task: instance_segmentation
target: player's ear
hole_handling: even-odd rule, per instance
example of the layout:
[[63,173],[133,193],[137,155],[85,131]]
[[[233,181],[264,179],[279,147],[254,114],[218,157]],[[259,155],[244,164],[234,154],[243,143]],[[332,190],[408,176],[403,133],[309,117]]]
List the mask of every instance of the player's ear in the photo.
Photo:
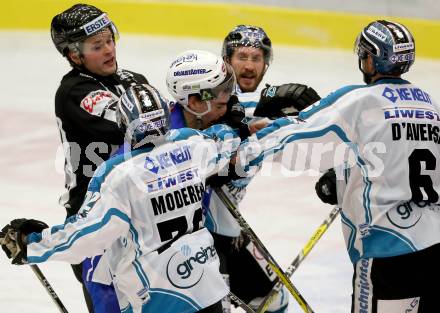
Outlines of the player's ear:
[[202,102],[199,96],[195,94],[193,95],[189,95],[188,98],[188,105],[189,109],[190,109],[196,112],[200,111],[201,102]]
[[68,54],[69,59],[77,65],[81,65],[82,63],[81,59],[78,53],[74,51],[69,51]]
[[367,60],[367,64],[368,68],[372,70],[373,72],[375,69],[374,61],[372,55],[368,54]]

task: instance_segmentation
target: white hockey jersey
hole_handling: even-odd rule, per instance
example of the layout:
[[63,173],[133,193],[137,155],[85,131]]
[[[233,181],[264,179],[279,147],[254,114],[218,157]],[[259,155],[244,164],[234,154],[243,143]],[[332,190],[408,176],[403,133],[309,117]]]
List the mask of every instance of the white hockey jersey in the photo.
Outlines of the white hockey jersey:
[[300,113],[299,119],[287,118],[276,120],[273,124],[250,137],[243,145],[243,152],[249,145],[259,150],[255,153],[240,154],[248,171],[260,165],[263,159],[273,156],[290,170],[303,171],[309,169],[322,171],[332,168],[345,166],[343,181],[338,186],[346,185],[343,191],[338,190],[341,199],[343,231],[349,255],[353,263],[362,258],[387,257],[405,254],[426,248],[440,242],[440,164],[436,164],[440,157],[440,109],[427,92],[402,79],[382,79],[373,84],[344,87]]
[[[208,186],[204,200],[204,207],[208,208],[207,212],[206,227],[214,233],[231,237],[238,237],[240,234],[241,228],[238,223],[234,218],[214,191]],[[248,122],[255,120],[253,114],[260,97],[260,90],[253,92],[242,92],[238,84],[236,86],[235,92],[241,104],[245,109],[245,115]],[[246,193],[246,188],[252,178],[245,178],[232,181],[221,187],[237,207],[244,197]]]
[[166,143],[154,148],[144,148],[113,157],[101,165],[90,182],[85,202],[77,215],[67,220],[64,224],[47,229],[41,234],[34,233],[28,236],[27,255],[29,264],[56,260],[78,263],[86,258],[105,253],[103,259],[107,263],[122,311],[175,313],[180,312],[194,312],[217,302],[227,294],[228,289],[219,271],[219,261],[213,243],[212,237],[203,225],[204,219],[201,202],[205,187],[205,178],[215,173],[228,164],[230,156],[237,148],[240,141],[228,126],[216,125],[204,132],[186,128],[170,131]]

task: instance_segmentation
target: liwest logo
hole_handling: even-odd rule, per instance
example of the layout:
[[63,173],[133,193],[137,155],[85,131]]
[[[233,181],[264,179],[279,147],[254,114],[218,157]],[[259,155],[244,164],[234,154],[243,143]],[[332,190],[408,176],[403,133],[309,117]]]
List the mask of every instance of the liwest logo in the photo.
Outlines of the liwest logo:
[[180,250],[174,253],[168,261],[166,270],[167,274],[167,277],[171,284],[177,288],[183,289],[187,289],[192,287],[199,283],[202,278],[204,273],[204,269],[203,265],[210,263],[218,257],[214,246],[202,247],[193,254],[193,252],[189,246],[185,245]]
[[86,35],[89,35],[98,31],[110,24],[110,21],[106,14],[103,14],[98,17],[85,25],[83,27],[86,33]]
[[187,161],[191,159],[190,146],[183,146],[167,152],[162,153],[152,157],[147,156],[145,160],[144,167],[155,174],[156,174],[161,170],[180,164]]
[[195,75],[204,74],[210,72],[205,69],[189,69],[191,70],[186,70],[178,71],[174,72],[174,76],[182,76]]
[[421,108],[417,108],[411,109],[405,108],[401,109],[397,107],[393,108],[390,108],[384,109],[384,118],[387,119],[411,118],[412,119],[426,119],[431,120],[440,121],[440,117],[438,113],[432,110],[428,110]]
[[382,96],[394,103],[398,100],[405,101],[419,101],[429,103],[431,104],[432,102],[429,95],[425,92],[418,88],[400,88],[392,89],[388,87],[385,87]]
[[175,174],[164,177],[158,177],[156,180],[148,182],[147,185],[148,192],[152,192],[183,184],[185,182],[190,181],[197,177],[199,177],[198,168],[189,168],[191,169],[186,169]]

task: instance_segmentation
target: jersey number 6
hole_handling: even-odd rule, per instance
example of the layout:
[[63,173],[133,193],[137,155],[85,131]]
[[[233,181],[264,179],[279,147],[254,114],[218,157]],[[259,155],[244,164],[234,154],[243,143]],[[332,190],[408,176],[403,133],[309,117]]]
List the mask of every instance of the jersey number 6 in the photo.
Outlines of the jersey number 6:
[[[436,168],[436,159],[433,153],[428,149],[415,149],[411,154],[408,159],[409,165],[409,181],[412,194],[412,200],[416,203],[428,202],[429,203],[437,203],[439,199],[438,193],[434,190],[433,185],[432,178],[428,175],[423,175],[421,172],[421,162],[425,163],[425,170],[430,170],[434,171]],[[422,192],[422,187],[425,192],[427,199],[424,196]]]

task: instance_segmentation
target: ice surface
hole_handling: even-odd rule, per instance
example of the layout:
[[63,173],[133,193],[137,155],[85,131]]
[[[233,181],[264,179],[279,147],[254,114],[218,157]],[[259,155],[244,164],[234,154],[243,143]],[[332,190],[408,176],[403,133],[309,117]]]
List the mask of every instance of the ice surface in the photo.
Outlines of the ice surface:
[[[62,151],[58,149],[60,140],[54,115],[54,95],[62,76],[69,68],[67,62],[61,58],[53,46],[48,33],[0,32],[0,115],[2,119],[0,126],[0,227],[14,218],[23,217],[41,219],[50,224],[61,224],[66,214],[57,201],[63,190]],[[322,204],[314,193],[314,184],[318,177],[283,177],[276,167],[271,176],[258,177],[250,186],[247,195],[242,204],[243,215],[282,266],[287,267],[330,211],[332,206]],[[352,270],[344,245],[339,221],[337,219],[293,276],[293,282],[316,312],[335,313],[348,313],[350,309],[351,280]],[[362,83],[361,75],[357,69],[357,60],[351,52],[332,50],[314,50],[274,45],[274,60],[264,80],[272,84],[290,82],[301,82],[312,85],[322,96],[343,85]],[[123,35],[118,44],[118,58],[120,66],[144,74],[152,83],[165,93],[165,75],[167,67],[175,55],[187,49],[204,49],[219,53],[222,42],[180,38],[148,37]],[[11,266],[2,252],[0,258],[0,312],[17,313],[41,313],[58,312],[29,267]],[[79,313],[86,312],[81,290],[68,264],[53,262],[40,267],[70,312]],[[434,99],[440,99],[439,81],[440,61],[418,59],[411,72],[405,78],[424,88]],[[293,299],[288,312],[301,312]]]

